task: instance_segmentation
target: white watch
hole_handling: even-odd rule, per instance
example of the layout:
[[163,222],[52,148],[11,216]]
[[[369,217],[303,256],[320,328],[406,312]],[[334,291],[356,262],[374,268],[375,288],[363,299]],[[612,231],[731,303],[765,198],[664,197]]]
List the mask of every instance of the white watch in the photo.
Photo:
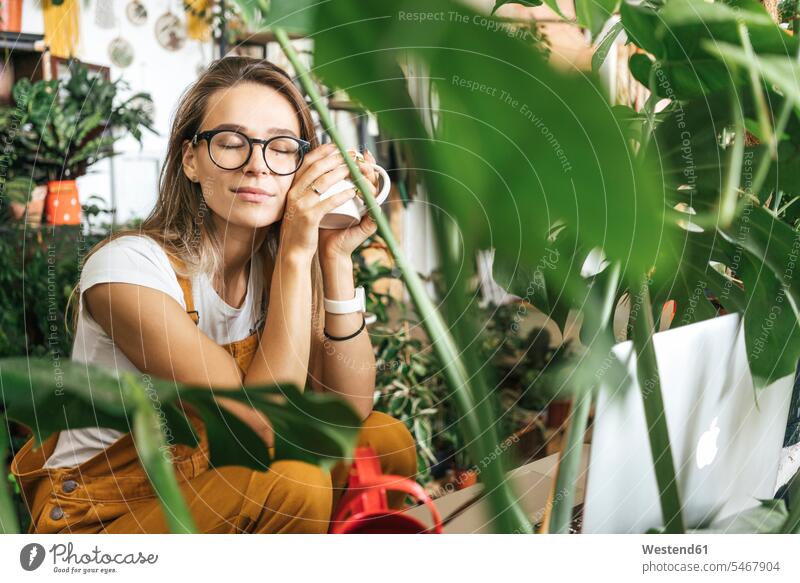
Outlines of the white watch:
[[366,312],[366,306],[365,289],[361,286],[355,287],[355,298],[348,300],[332,300],[324,297],[324,310],[329,313],[334,314],[345,314],[357,312]]

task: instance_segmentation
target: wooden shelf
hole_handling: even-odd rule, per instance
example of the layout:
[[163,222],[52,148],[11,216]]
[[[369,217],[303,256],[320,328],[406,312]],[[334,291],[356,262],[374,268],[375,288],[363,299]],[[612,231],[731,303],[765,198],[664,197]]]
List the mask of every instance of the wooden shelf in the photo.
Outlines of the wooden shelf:
[[43,35],[30,33],[18,32],[0,31],[0,49],[9,49],[14,50],[43,53],[47,49]]
[[[23,33],[0,31],[0,49],[6,49],[8,57],[0,62],[0,104],[10,104],[12,87],[20,79],[26,77],[33,82],[43,80],[47,81],[63,77],[67,70],[70,59],[52,56],[42,34]],[[110,68],[83,62],[90,70],[99,74],[106,80],[110,80]]]
[[338,100],[330,100],[328,103],[328,107],[330,110],[347,111],[362,113],[368,111],[363,107],[355,102]]
[[[278,42],[270,29],[265,31],[255,32],[241,32],[236,34],[231,45],[256,45],[260,46],[265,45],[271,42]],[[289,33],[288,37],[292,40],[304,38],[306,36],[298,33]]]

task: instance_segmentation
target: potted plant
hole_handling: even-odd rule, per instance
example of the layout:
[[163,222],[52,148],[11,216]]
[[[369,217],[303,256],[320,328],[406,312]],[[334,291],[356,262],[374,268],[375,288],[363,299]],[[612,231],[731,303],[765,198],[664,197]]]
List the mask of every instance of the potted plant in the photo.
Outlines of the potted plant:
[[0,0],[0,31],[17,32],[21,31],[22,10],[23,0]]
[[37,186],[28,178],[19,176],[5,182],[3,188],[9,201],[9,211],[11,216],[15,221],[24,219],[29,226],[38,227],[41,223],[47,189],[44,185]]
[[24,218],[29,226],[37,226],[41,224],[44,202],[46,194],[46,178],[39,168],[31,168],[21,162],[18,155],[20,147],[18,130],[21,115],[18,110],[8,107],[0,107],[0,143],[4,144],[0,158],[0,193],[8,200],[9,217],[14,220],[20,220]]
[[18,137],[19,149],[16,154],[23,166],[40,170],[47,178],[47,197],[45,205],[45,219],[48,224],[78,224],[80,220],[80,202],[75,180],[85,174],[92,165],[115,154],[113,144],[129,133],[141,144],[143,128],[156,133],[152,126],[152,100],[147,93],[138,93],[121,102],[117,95],[128,86],[121,80],[112,82],[89,70],[85,65],[74,59],[69,65],[69,77],[65,80],[38,81],[33,84],[27,77],[17,82],[13,89],[14,100],[22,115]]

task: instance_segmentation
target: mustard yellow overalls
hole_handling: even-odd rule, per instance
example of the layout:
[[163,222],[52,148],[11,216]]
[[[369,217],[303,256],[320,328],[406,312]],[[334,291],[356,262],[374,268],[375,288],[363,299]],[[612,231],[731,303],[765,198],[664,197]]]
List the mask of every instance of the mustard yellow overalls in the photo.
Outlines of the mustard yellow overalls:
[[[282,460],[273,462],[268,470],[261,472],[238,466],[209,467],[209,447],[205,427],[200,417],[186,410],[201,439],[195,448],[180,444],[171,446],[173,464],[180,487],[200,533],[324,533],[328,531],[332,511],[346,486],[351,463],[342,459],[329,473],[302,461]],[[138,458],[132,436],[129,432],[104,450],[73,468],[42,468],[45,461],[53,452],[59,434],[50,436],[39,449],[33,449],[33,439],[26,442],[13,459],[10,469],[19,482],[25,503],[31,514],[30,534],[67,533],[166,533],[167,528],[162,509]],[[383,472],[414,478],[417,470],[415,445],[411,434],[401,422],[381,412],[372,412],[362,425],[357,443],[369,446],[379,455]],[[222,345],[235,359],[242,371],[248,370],[264,324],[244,340]],[[188,312],[196,323],[200,320],[193,303],[190,279],[178,276]],[[389,496],[393,508],[402,507],[402,496]]]

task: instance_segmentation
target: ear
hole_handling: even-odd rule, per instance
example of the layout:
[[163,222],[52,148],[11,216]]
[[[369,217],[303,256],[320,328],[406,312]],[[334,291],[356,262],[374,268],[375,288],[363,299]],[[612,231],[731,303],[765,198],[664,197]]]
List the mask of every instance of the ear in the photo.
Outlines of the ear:
[[190,140],[184,140],[182,147],[182,165],[184,173],[191,182],[199,183],[197,164],[195,153],[196,148],[192,144]]

